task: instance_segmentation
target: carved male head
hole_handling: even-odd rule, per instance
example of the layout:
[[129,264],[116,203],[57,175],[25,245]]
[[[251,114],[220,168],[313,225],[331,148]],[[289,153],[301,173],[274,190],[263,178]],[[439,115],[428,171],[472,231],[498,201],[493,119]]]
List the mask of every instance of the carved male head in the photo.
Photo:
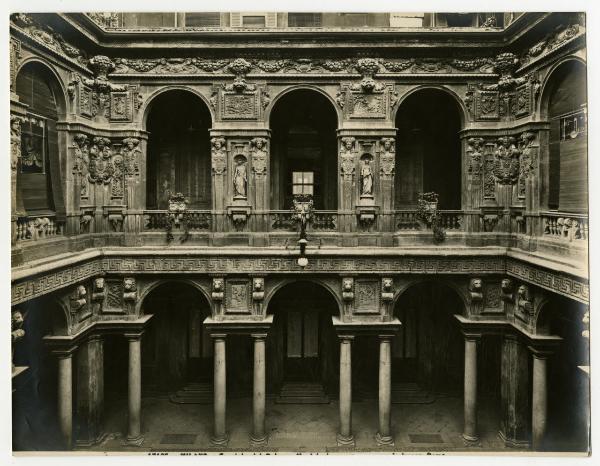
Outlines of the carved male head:
[[394,281],[390,278],[384,278],[382,284],[383,282],[383,286],[384,292],[390,292],[392,288],[393,282]]
[[80,284],[77,288],[77,299],[81,299],[85,297],[87,293],[85,286],[81,285]]
[[101,292],[104,290],[105,280],[103,277],[98,277],[94,279],[94,287],[96,292]]
[[530,299],[529,289],[527,285],[520,285],[518,289],[518,295],[520,300],[529,301]]
[[482,288],[482,280],[479,278],[474,278],[470,280],[469,287],[469,291],[474,292],[481,292]]
[[136,291],[136,283],[135,278],[130,277],[124,279],[124,291],[127,292],[132,292]]
[[346,292],[351,292],[352,290],[353,283],[353,279],[349,278],[345,278],[343,281],[343,291]]
[[342,138],[342,143],[345,150],[350,151],[353,149],[354,142],[354,138],[350,137],[344,137],[346,138]]
[[264,286],[264,280],[261,278],[255,278],[253,281],[254,290],[258,292],[263,290]]
[[223,289],[223,279],[219,278],[215,278],[214,280],[213,278],[213,291],[218,292],[222,291]]
[[507,278],[503,278],[501,282],[501,288],[503,292],[507,294],[511,292],[512,290],[512,281],[509,279]]
[[22,314],[20,311],[13,311],[11,317],[11,328],[13,331],[19,328],[20,328],[24,321]]
[[222,147],[223,147],[225,142],[223,138],[213,138],[212,141],[213,147],[216,151],[220,151]]

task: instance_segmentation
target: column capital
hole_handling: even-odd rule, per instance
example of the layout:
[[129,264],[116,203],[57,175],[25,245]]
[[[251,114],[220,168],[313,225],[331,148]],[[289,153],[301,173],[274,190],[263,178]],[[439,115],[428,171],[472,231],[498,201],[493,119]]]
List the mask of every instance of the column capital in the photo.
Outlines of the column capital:
[[465,339],[465,340],[478,342],[480,341],[482,337],[482,333],[478,332],[474,332],[462,331],[463,335]]
[[548,359],[554,352],[554,350],[550,348],[546,347],[536,347],[531,345],[527,347],[531,352],[533,357],[537,359]]
[[78,346],[71,346],[73,347],[63,348],[56,348],[51,350],[51,353],[54,354],[57,358],[62,359],[71,358],[73,354],[78,348]]
[[143,332],[137,332],[133,333],[124,333],[124,336],[127,340],[132,341],[139,340],[142,338]]
[[379,334],[378,337],[381,341],[389,341],[395,337],[395,334],[391,333],[387,333],[383,334]]
[[251,336],[253,339],[258,340],[262,340],[266,339],[267,335],[267,333],[252,333]]
[[354,335],[344,334],[342,335],[338,335],[338,337],[342,344],[343,343],[350,343],[354,340],[355,336]]
[[217,340],[225,340],[227,336],[227,334],[225,333],[211,333],[210,336],[212,339]]

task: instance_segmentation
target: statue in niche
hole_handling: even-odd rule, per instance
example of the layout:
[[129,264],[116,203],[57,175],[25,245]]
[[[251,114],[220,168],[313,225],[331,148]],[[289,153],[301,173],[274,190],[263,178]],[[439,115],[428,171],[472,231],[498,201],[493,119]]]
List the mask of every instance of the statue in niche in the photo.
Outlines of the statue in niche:
[[247,177],[246,162],[244,156],[239,156],[235,158],[236,165],[234,169],[233,179],[234,195],[235,198],[247,198]]
[[362,164],[360,172],[360,178],[361,196],[373,196],[373,174],[371,164],[370,166],[371,158],[369,157],[363,157]]

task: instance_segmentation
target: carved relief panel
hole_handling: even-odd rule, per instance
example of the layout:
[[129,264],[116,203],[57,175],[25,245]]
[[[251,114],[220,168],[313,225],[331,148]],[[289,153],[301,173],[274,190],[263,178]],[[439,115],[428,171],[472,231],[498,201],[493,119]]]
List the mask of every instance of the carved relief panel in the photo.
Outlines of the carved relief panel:
[[251,305],[251,295],[249,287],[249,280],[245,279],[228,279],[226,282],[226,314],[247,314],[251,313],[252,306]]
[[354,312],[357,314],[378,314],[380,311],[380,281],[376,279],[368,280],[355,280],[354,291],[355,296],[354,301]]

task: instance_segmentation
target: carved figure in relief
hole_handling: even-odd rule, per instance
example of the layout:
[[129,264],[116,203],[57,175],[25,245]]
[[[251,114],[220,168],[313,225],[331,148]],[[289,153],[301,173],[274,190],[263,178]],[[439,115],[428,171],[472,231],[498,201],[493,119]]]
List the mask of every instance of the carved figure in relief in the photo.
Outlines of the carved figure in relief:
[[501,286],[502,296],[503,300],[508,301],[512,300],[513,284],[511,279],[505,278],[501,280]]
[[362,158],[362,164],[360,172],[360,176],[361,196],[372,196],[373,192],[373,174],[371,164],[370,165],[371,159],[370,155]]
[[139,139],[135,138],[126,138],[122,141],[123,145],[121,150],[123,158],[125,174],[129,176],[138,175],[139,173],[139,167],[138,160],[141,155],[141,151],[139,148]]
[[267,161],[266,140],[263,138],[255,138],[251,140],[251,144],[254,149],[252,157],[252,167],[254,171],[257,175],[261,175],[266,173],[267,165]]
[[[13,311],[11,317],[11,360],[12,362],[14,357],[14,344],[25,336],[25,332],[22,328],[24,321],[23,317],[20,311]],[[12,367],[15,368],[14,362],[13,362]]]
[[18,162],[21,156],[21,136],[20,119],[12,116],[11,121],[11,134],[10,138],[11,144],[11,170],[17,170]]
[[92,183],[105,184],[109,184],[114,173],[114,169],[111,158],[110,140],[102,137],[95,137],[92,146],[89,150],[88,178]]
[[470,280],[469,287],[469,291],[472,301],[483,301],[483,289],[482,280],[479,278],[474,278]]
[[124,279],[124,286],[123,299],[126,301],[135,301],[137,298],[137,290],[136,281],[134,277],[129,277]]
[[526,285],[520,285],[517,291],[517,305],[519,310],[524,314],[531,314],[533,311],[533,306],[530,294],[529,287]]
[[247,198],[247,170],[246,161],[243,156],[236,156],[235,161],[236,165],[234,169],[233,180],[234,193],[234,197],[241,198]]
[[480,177],[481,175],[483,163],[483,155],[481,150],[481,146],[483,142],[483,138],[470,138],[468,141],[469,147],[467,151],[470,155],[468,169],[468,173],[475,177]]
[[87,292],[85,286],[79,285],[76,289],[75,294],[71,300],[71,311],[74,312],[82,308],[87,302],[86,296]]
[[380,156],[380,168],[381,174],[385,177],[389,177],[394,174],[395,166],[395,138],[382,138],[381,142],[383,147],[383,151]]
[[226,170],[226,159],[225,138],[211,138],[212,150],[212,168],[214,173],[219,175],[223,174]]
[[354,173],[355,169],[354,155],[353,151],[355,140],[355,138],[351,137],[343,137],[342,140],[341,155],[340,153],[341,161],[341,167],[342,175],[347,179],[351,178]]
[[519,158],[520,152],[515,146],[513,137],[500,137],[497,142],[498,145],[494,154],[495,158],[493,173],[497,181],[501,184],[514,184],[517,180],[519,173]]

